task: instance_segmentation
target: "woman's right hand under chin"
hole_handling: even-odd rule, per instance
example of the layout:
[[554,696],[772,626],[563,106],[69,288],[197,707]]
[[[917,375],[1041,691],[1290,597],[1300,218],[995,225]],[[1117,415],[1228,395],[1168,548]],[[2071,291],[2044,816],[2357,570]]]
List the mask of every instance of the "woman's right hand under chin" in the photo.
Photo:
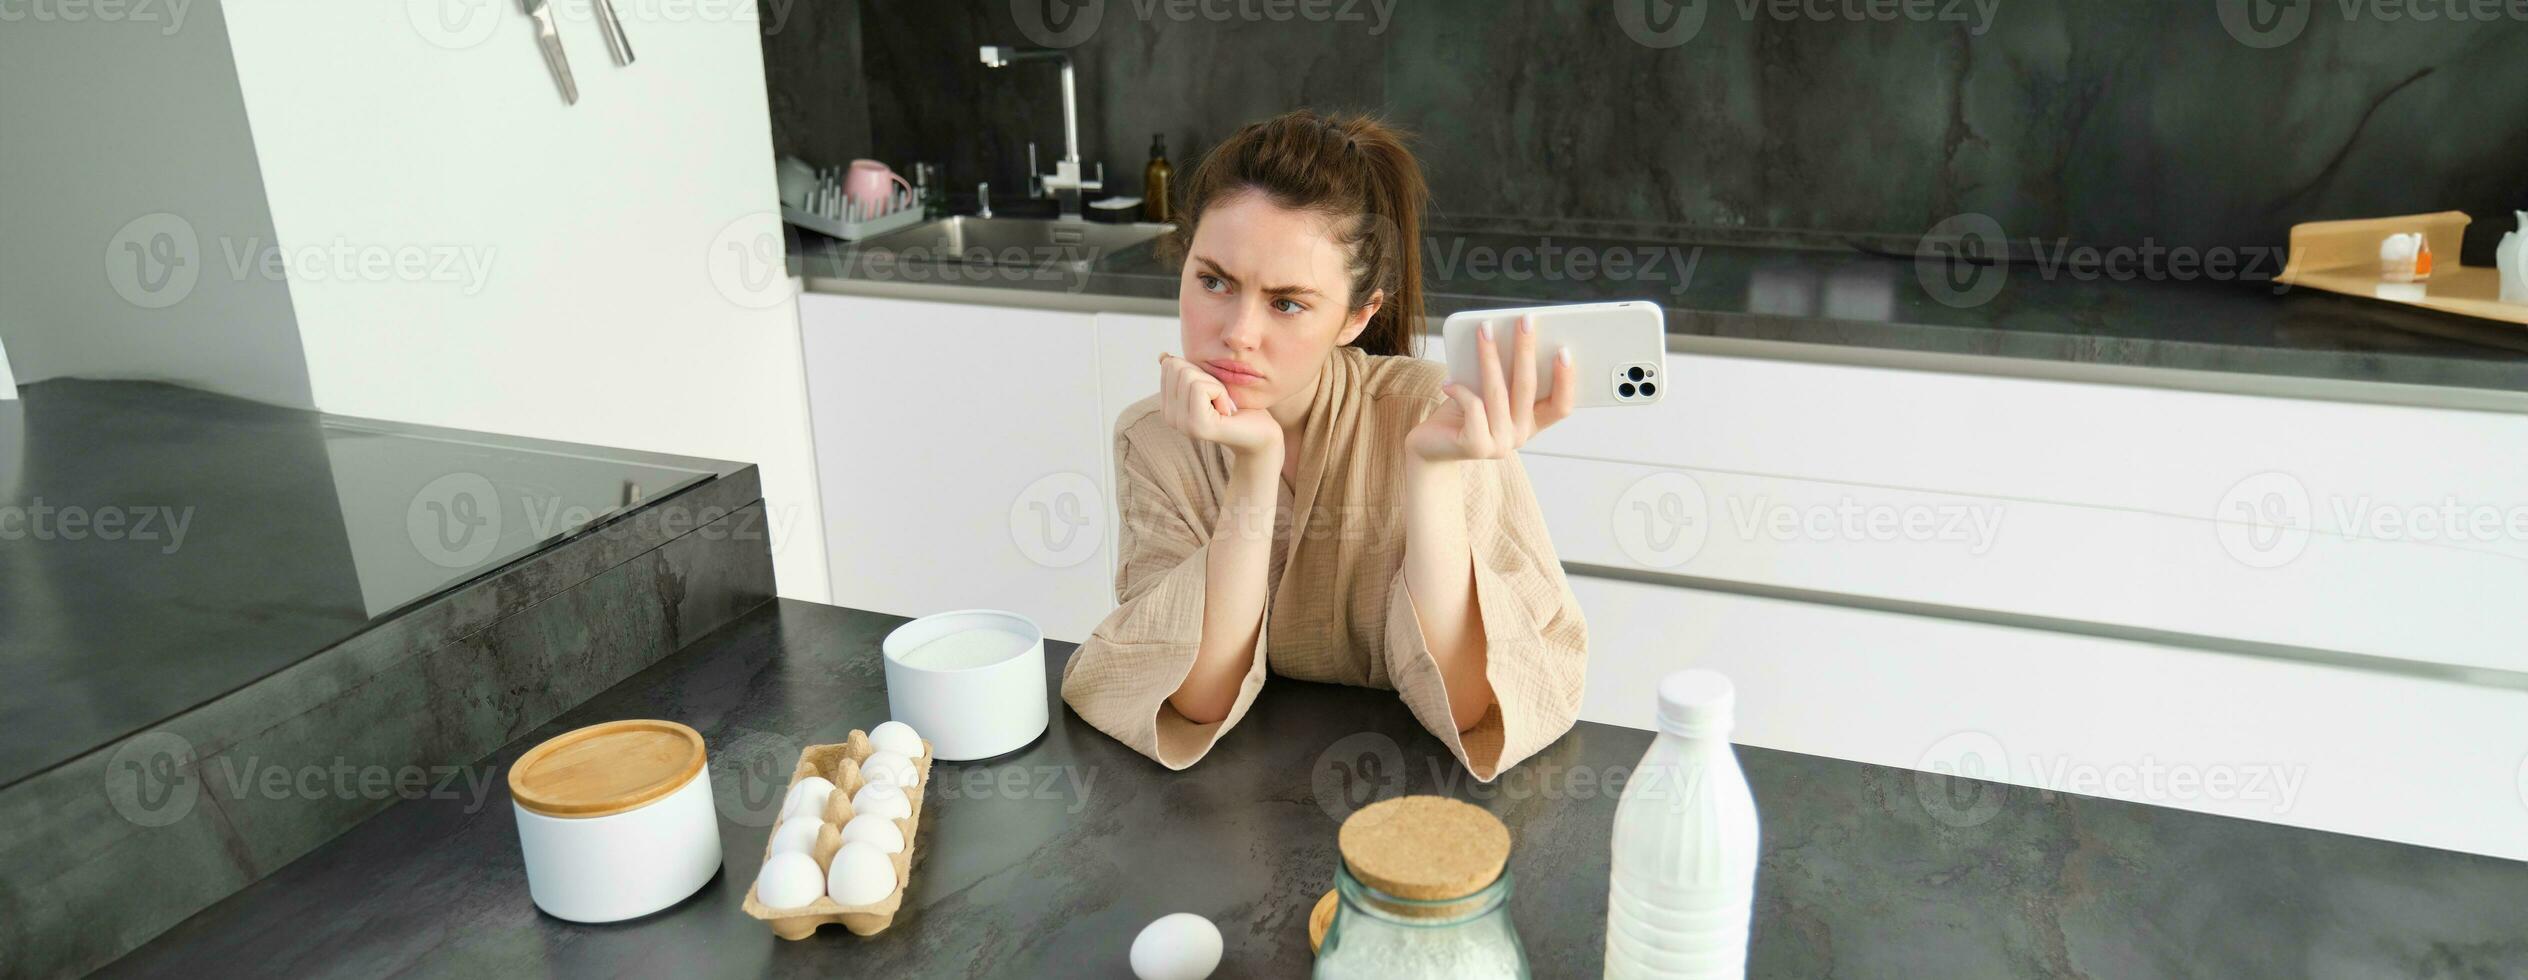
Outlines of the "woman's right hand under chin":
[[1227,387],[1194,363],[1174,354],[1160,355],[1161,399],[1165,417],[1172,427],[1197,440],[1219,444],[1244,457],[1280,451],[1284,435],[1278,422],[1263,408],[1239,408]]

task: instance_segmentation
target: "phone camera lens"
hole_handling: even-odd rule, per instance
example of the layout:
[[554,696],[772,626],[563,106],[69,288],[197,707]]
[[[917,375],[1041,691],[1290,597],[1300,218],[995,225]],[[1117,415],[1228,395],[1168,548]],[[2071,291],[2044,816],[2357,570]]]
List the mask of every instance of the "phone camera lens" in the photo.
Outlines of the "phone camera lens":
[[1631,382],[1619,383],[1618,390],[1620,396],[1629,398],[1635,394],[1635,387]]
[[1637,382],[1643,379],[1645,373],[1642,368],[1637,366],[1629,369],[1627,375],[1630,380]]
[[1654,395],[1656,390],[1654,383],[1645,382],[1640,385],[1638,390],[1642,396],[1647,397]]

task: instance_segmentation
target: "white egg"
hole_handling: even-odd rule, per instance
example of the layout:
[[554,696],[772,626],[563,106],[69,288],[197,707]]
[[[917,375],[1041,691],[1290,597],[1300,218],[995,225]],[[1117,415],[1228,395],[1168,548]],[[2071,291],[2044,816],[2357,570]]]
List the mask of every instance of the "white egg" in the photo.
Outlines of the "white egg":
[[843,825],[840,831],[840,839],[846,843],[865,842],[888,854],[898,853],[904,849],[905,843],[900,827],[890,818],[871,813],[857,815]]
[[794,793],[778,819],[782,822],[797,819],[823,820],[825,809],[835,790],[829,783],[821,792]]
[[1222,935],[1214,924],[1202,916],[1191,913],[1174,913],[1155,920],[1141,931],[1131,946],[1129,960],[1134,974],[1141,980],[1202,980],[1215,970],[1221,958],[1223,947]]
[[808,905],[826,894],[825,875],[809,854],[792,852],[774,854],[761,869],[755,889],[756,898],[764,906],[775,909],[788,909]]
[[912,809],[910,800],[903,790],[891,784],[872,782],[862,787],[850,800],[855,815],[877,814],[892,820],[909,817]]
[[781,818],[786,819],[797,813],[802,800],[812,798],[816,800],[815,806],[820,809],[836,788],[832,782],[821,776],[807,776],[791,786],[782,804]]
[[909,759],[917,759],[922,755],[923,747],[919,735],[912,727],[901,722],[892,720],[883,723],[870,730],[868,736],[876,749],[895,753]]
[[812,818],[788,820],[777,826],[771,838],[770,851],[775,854],[789,853],[812,854],[820,831],[823,825],[819,820]]
[[902,789],[912,789],[917,777],[917,768],[907,757],[890,751],[880,750],[874,752],[860,763],[863,777],[872,783],[888,783]]
[[835,856],[827,878],[828,894],[841,904],[848,906],[864,905],[880,901],[893,892],[896,886],[894,867],[888,855],[869,844],[856,842],[842,846]]

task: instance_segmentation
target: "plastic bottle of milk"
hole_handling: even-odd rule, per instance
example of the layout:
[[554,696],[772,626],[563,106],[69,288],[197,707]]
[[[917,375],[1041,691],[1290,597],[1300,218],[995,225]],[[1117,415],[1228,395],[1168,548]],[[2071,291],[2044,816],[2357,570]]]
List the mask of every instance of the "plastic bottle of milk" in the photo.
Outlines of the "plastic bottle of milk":
[[1658,735],[1624,786],[1614,823],[1604,977],[1611,978],[1739,978],[1745,973],[1755,873],[1759,854],[1759,829],[1754,803],[1727,737],[1732,725],[1734,690],[1722,674],[1699,669],[1674,672],[1659,682]]

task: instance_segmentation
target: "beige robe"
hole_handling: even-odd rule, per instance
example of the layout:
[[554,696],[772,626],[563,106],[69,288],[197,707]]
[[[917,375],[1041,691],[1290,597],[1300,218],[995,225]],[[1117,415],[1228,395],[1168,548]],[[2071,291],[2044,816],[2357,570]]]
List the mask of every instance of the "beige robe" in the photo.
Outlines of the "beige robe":
[[1228,450],[1192,439],[1168,425],[1156,395],[1128,407],[1115,422],[1119,547],[1116,591],[1119,604],[1073,653],[1064,669],[1063,698],[1085,721],[1173,770],[1189,767],[1245,715],[1271,673],[1299,679],[1397,690],[1414,716],[1478,779],[1487,781],[1557,739],[1573,725],[1581,698],[1587,646],[1585,622],[1567,583],[1523,469],[1516,459],[1463,463],[1468,539],[1495,703],[1471,730],[1456,731],[1443,681],[1406,593],[1401,480],[1407,433],[1444,400],[1442,365],[1419,358],[1375,356],[1345,346],[1334,351],[1318,379],[1293,484],[1281,482],[1258,649],[1230,711],[1220,723],[1194,724],[1167,701],[1195,663],[1204,611],[1207,550],[1227,488]]

